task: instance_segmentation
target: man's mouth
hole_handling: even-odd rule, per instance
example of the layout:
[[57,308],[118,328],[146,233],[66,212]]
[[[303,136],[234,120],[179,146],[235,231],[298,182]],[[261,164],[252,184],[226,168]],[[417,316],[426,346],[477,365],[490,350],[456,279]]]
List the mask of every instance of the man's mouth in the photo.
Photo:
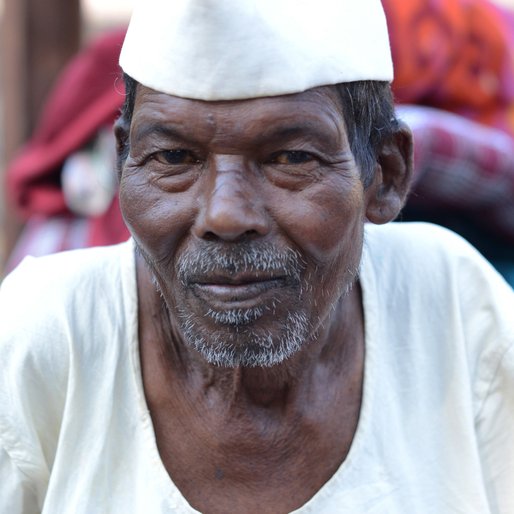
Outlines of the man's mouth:
[[263,302],[279,290],[287,285],[288,281],[285,276],[279,276],[260,273],[249,273],[231,276],[221,275],[212,275],[208,277],[199,277],[190,282],[193,292],[197,297],[213,307],[224,308],[247,308]]

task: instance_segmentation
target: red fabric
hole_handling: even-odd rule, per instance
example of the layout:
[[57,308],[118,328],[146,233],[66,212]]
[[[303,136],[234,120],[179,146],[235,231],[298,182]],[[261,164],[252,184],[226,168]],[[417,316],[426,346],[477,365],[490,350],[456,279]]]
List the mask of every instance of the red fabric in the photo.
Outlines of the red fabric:
[[[67,210],[60,184],[60,171],[65,158],[92,139],[100,127],[112,124],[124,100],[124,88],[118,63],[119,54],[125,33],[124,29],[106,34],[75,57],[59,77],[46,105],[32,138],[23,148],[7,169],[7,183],[8,191],[24,217],[39,214],[50,216],[66,214]],[[92,222],[89,244],[112,243],[125,240],[129,234],[124,226],[116,203],[107,213]]]
[[450,111],[506,131],[514,137],[514,17],[512,13],[485,0],[382,0],[388,21],[395,72],[393,88],[397,100],[401,103],[413,103],[431,106]]
[[514,139],[504,132],[442,110],[416,105],[403,105],[398,107],[398,114],[412,129],[415,141],[415,171],[413,183],[413,192],[409,200],[409,207],[419,207],[437,214],[442,209],[447,212],[464,214],[489,233],[494,233],[499,236],[508,244],[514,245]]

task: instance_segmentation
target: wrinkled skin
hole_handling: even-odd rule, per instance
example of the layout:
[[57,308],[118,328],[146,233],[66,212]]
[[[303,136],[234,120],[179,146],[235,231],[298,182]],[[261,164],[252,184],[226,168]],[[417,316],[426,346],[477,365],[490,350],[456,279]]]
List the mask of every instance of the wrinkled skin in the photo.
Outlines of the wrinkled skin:
[[[405,197],[410,169],[411,137],[404,127],[380,155],[372,185],[365,189],[347,140],[344,121],[334,89],[326,87],[288,96],[228,102],[201,102],[174,97],[139,86],[131,127],[117,126],[119,144],[129,144],[129,155],[120,170],[120,207],[139,248],[138,281],[141,355],[145,393],[152,415],[160,454],[167,471],[188,500],[202,512],[287,512],[304,504],[336,470],[348,452],[356,430],[360,406],[364,360],[363,312],[357,273],[361,256],[364,222],[384,223],[395,217]],[[284,349],[283,337],[292,331],[288,321],[291,313],[301,313],[304,323],[294,346]],[[281,262],[276,266],[267,265],[268,260]]]

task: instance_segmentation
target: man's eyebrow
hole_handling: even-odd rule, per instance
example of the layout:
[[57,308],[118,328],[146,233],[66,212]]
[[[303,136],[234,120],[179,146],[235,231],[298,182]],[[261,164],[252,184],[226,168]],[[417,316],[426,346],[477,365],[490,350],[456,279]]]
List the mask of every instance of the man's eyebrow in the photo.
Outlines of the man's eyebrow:
[[295,124],[271,127],[265,130],[260,134],[259,139],[263,142],[272,142],[276,140],[291,140],[298,137],[307,137],[316,139],[322,142],[326,142],[327,138],[332,139],[334,135],[329,131],[325,129],[321,129],[318,124],[306,122],[295,123]]
[[174,127],[169,125],[165,125],[158,123],[144,123],[141,127],[137,127],[134,131],[134,137],[138,139],[143,139],[147,137],[155,135],[159,136],[163,136],[168,139],[172,139],[179,140],[185,142],[193,142],[191,138],[186,134],[185,134]]
[[[314,122],[304,121],[295,122],[284,124],[272,124],[267,128],[259,132],[252,140],[261,145],[271,144],[282,141],[290,141],[296,138],[307,138],[317,141],[326,145],[334,142],[334,136],[338,137],[334,132],[325,128],[320,128],[320,125]],[[154,122],[144,123],[134,129],[133,136],[136,140],[143,140],[148,137],[153,136],[161,136],[169,140],[173,140],[193,145],[198,144],[198,140],[191,134],[173,125]],[[248,137],[248,134],[241,133],[241,139]]]

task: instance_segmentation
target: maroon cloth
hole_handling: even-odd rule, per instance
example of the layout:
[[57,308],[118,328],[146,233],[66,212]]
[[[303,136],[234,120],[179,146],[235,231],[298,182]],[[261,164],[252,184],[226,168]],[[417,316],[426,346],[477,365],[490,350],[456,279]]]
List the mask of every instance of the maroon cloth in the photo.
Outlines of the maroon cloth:
[[410,197],[408,206],[438,215],[443,212],[468,219],[491,236],[496,235],[514,249],[514,183],[514,139],[507,133],[446,111],[418,105],[402,105],[397,108],[397,113],[412,129],[415,143],[413,193]]
[[[111,125],[117,116],[124,99],[124,87],[118,62],[120,52],[126,30],[120,28],[101,37],[74,58],[59,77],[48,99],[33,136],[7,168],[7,184],[8,192],[24,218],[36,215],[56,216],[68,214],[61,187],[60,179],[61,167],[68,156],[88,143],[102,126]],[[116,201],[104,215],[91,221],[87,245],[109,244],[124,241],[128,236],[128,232],[123,223]]]

